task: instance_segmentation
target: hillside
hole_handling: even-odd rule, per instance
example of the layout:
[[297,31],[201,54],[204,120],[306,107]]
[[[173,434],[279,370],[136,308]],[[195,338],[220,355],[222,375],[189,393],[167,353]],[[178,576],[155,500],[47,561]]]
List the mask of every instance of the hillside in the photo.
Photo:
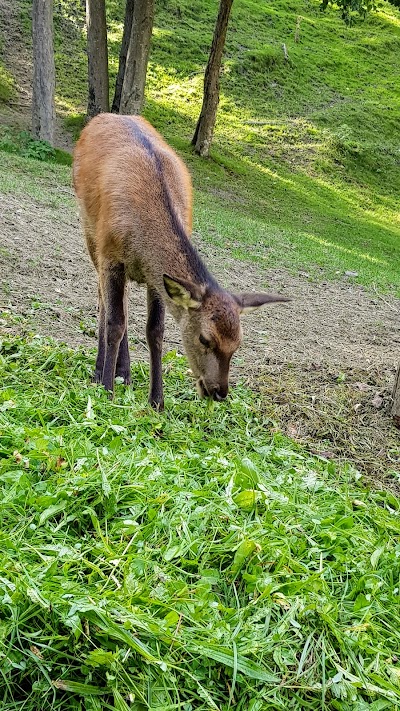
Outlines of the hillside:
[[[195,160],[188,146],[200,108],[203,73],[218,3],[207,0],[159,0],[157,8],[149,70],[145,114],[183,154],[192,170],[197,191],[196,211],[197,229],[218,245],[228,241],[239,258],[254,260],[264,265],[307,270],[312,276],[337,279],[346,271],[358,272],[357,282],[398,293],[400,285],[398,195],[400,191],[398,132],[400,125],[400,12],[386,1],[367,20],[347,29],[334,9],[322,14],[317,1],[285,0],[276,7],[264,1],[235,0],[226,47],[219,114],[211,161]],[[57,106],[67,125],[75,130],[81,125],[86,99],[86,66],[83,5],[77,0],[61,0],[55,7],[57,82]],[[123,2],[108,2],[110,73],[115,76],[122,28]],[[23,29],[23,41],[16,35],[20,50],[28,60],[30,37],[29,2],[22,0],[13,12]],[[14,52],[8,50],[10,62],[6,68],[11,74],[16,65]],[[289,61],[285,60],[282,44],[286,45]],[[19,69],[19,83],[25,81]],[[24,77],[29,79],[29,66]]]

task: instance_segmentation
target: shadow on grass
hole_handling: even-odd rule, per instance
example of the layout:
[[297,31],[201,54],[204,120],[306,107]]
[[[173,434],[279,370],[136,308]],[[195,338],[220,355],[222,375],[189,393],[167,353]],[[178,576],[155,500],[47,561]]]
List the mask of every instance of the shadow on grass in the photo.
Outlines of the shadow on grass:
[[[190,145],[190,139],[194,126],[184,114],[149,100],[146,104],[146,115],[181,154],[192,172],[195,186],[203,195],[198,196],[203,208],[209,206],[210,219],[218,207],[230,210],[232,224],[240,214],[250,220],[258,220],[285,233],[287,242],[294,244],[299,252],[297,262],[303,252],[305,261],[328,266],[330,261],[336,264],[335,253],[350,268],[365,267],[369,273],[367,281],[386,287],[393,283],[398,293],[400,285],[400,226],[393,221],[393,195],[376,194],[376,184],[362,187],[355,182],[347,183],[343,181],[334,183],[308,174],[300,168],[289,170],[281,164],[275,163],[261,165],[233,152],[219,152],[217,142],[208,161],[195,155]],[[239,235],[245,244],[258,245],[261,252],[260,229],[253,234]],[[187,140],[177,139],[176,135],[187,136]],[[385,200],[388,204],[382,209]]]

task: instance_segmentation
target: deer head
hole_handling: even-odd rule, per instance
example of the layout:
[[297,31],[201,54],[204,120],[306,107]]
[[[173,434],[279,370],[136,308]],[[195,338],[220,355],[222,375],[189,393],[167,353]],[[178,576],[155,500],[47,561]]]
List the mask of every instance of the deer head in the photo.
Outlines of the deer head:
[[180,326],[183,342],[190,367],[196,380],[197,388],[200,397],[209,397],[219,401],[227,397],[229,385],[229,373],[231,358],[240,345],[242,338],[240,315],[274,302],[285,302],[290,300],[282,296],[257,293],[233,294],[215,285],[209,286],[199,286],[190,281],[164,275],[164,284],[167,294],[175,306],[175,313]]

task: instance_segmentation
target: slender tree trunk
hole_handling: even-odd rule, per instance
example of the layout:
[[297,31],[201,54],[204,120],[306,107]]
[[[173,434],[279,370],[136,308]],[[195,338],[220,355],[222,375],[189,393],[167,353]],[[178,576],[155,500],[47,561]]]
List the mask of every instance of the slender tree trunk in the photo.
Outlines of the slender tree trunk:
[[121,100],[122,88],[125,74],[126,62],[132,29],[134,6],[135,0],[126,0],[123,34],[119,56],[119,63],[118,72],[116,80],[114,97],[111,110],[114,113],[119,113]]
[[399,365],[396,376],[395,381],[393,392],[393,399],[392,414],[394,421],[395,425],[400,428],[400,365]]
[[33,0],[32,13],[33,57],[33,82],[32,105],[32,133],[35,138],[48,141],[52,146],[54,142],[55,110],[54,105],[55,83],[55,70],[53,44],[53,0]]
[[120,106],[120,113],[125,114],[140,114],[143,106],[146,75],[154,16],[154,0],[134,0],[134,6],[132,28],[126,62],[125,73],[122,90]]
[[208,156],[212,140],[216,119],[217,110],[219,101],[219,78],[222,56],[224,47],[231,8],[233,0],[220,0],[219,11],[215,27],[211,49],[205,73],[204,82],[204,91],[202,107],[193,138],[192,143],[195,147],[195,152],[204,157]]
[[105,0],[86,0],[87,42],[88,66],[88,105],[87,112],[89,117],[93,117],[99,113],[109,111],[109,89],[108,66],[107,33],[105,4]]

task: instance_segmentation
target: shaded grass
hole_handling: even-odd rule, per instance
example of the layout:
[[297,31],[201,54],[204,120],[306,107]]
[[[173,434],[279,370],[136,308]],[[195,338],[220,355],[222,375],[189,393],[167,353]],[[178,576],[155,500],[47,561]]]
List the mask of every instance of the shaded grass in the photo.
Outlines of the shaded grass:
[[259,401],[240,385],[225,405],[196,401],[184,360],[171,353],[165,358],[166,414],[156,414],[147,407],[148,371],[142,364],[134,367],[133,390],[119,386],[113,404],[102,390],[87,383],[94,358],[47,341],[4,338],[1,345],[0,438],[0,537],[3,554],[0,561],[1,688],[4,709],[128,709],[236,709],[258,711],[282,709],[397,709],[400,703],[399,676],[396,661],[399,645],[399,501],[392,494],[365,490],[355,469],[312,457],[271,427],[261,414]]
[[71,183],[71,171],[66,166],[37,160],[33,158],[26,158],[17,154],[10,154],[2,151],[1,156],[3,169],[0,173],[0,192],[30,197],[47,206],[54,208],[65,207],[69,209],[75,209],[76,204]]
[[28,131],[20,131],[3,125],[0,129],[0,150],[9,153],[19,155],[25,158],[29,158],[50,163],[57,163],[61,165],[72,165],[72,155],[69,153],[58,148],[51,146],[47,141],[35,140]]

